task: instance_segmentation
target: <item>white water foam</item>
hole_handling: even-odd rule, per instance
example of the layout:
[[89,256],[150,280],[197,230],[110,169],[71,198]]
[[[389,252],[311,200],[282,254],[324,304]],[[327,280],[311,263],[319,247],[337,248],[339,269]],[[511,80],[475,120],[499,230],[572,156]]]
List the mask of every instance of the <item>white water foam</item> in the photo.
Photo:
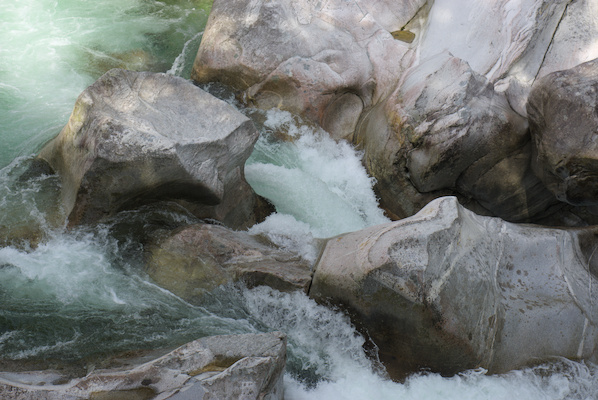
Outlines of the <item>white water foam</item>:
[[315,399],[338,400],[451,400],[511,400],[515,399],[536,400],[595,400],[598,387],[596,376],[597,368],[567,361],[566,365],[571,368],[566,372],[555,371],[549,366],[512,372],[501,376],[488,376],[477,371],[467,372],[451,378],[446,378],[433,374],[412,376],[403,384],[391,382],[362,369],[352,369],[349,365],[345,376],[333,382],[324,382],[314,389],[306,389],[295,381],[287,382],[285,393],[285,400],[311,400]]
[[317,304],[302,293],[281,293],[265,287],[244,291],[244,302],[251,316],[261,323],[264,330],[280,330],[287,333],[289,350],[288,370],[285,376],[285,400],[495,400],[523,399],[528,400],[586,400],[595,399],[598,392],[598,367],[589,363],[580,363],[562,359],[554,363],[498,375],[487,375],[484,369],[470,371],[448,378],[435,374],[417,374],[410,377],[403,383],[391,382],[380,370],[378,363],[366,357],[363,347],[365,340],[355,330],[347,316]]
[[[321,129],[298,122],[289,112],[273,109],[267,111],[262,134],[245,168],[246,178],[256,192],[269,200],[276,208],[277,213],[269,217],[263,224],[253,227],[249,232],[267,234],[273,242],[288,248],[293,248],[309,260],[314,258],[313,238],[326,238],[389,221],[378,206],[376,197],[372,189],[373,179],[368,176],[361,162],[362,155],[346,142],[335,142]],[[285,139],[274,139],[282,131]]]
[[[12,301],[20,299],[24,301],[43,302],[54,301],[64,305],[79,303],[95,304],[98,308],[110,309],[125,303],[122,297],[128,290],[118,286],[123,272],[115,268],[107,255],[111,250],[108,243],[98,243],[97,238],[92,236],[57,235],[33,250],[23,250],[12,247],[0,247],[0,264],[4,265],[1,286],[5,295],[9,295]],[[115,290],[121,291],[117,296]]]
[[180,76],[185,76],[186,68],[189,63],[187,58],[191,55],[194,58],[194,50],[198,47],[202,37],[203,31],[199,32],[190,39],[186,41],[181,52],[174,61],[172,66],[166,73],[171,75]]

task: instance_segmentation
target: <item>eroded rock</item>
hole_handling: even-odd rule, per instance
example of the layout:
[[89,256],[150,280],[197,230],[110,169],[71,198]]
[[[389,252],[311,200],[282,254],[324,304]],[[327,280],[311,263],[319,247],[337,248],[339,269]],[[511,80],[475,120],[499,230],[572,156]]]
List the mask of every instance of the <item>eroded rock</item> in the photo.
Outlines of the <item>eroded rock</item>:
[[235,231],[217,225],[199,224],[180,228],[147,249],[149,253],[146,269],[151,278],[158,284],[185,299],[201,301],[202,296],[219,285],[233,281],[241,280],[250,286],[267,285],[281,291],[301,290],[306,292],[311,282],[311,265],[296,254],[280,249],[265,238],[251,235],[247,232]]
[[48,143],[39,154],[60,176],[62,181],[61,199],[70,225],[96,222],[123,209],[131,208],[157,200],[177,200],[200,218],[213,218],[235,228],[249,226],[255,223],[254,209],[257,197],[244,179],[243,168],[259,135],[250,120],[226,103],[213,97],[184,79],[168,75],[113,69],[80,94],[68,123],[57,137]]
[[[247,101],[262,108],[279,107],[296,113],[320,125],[336,139],[345,139],[365,148],[368,171],[377,178],[376,190],[386,211],[393,219],[412,215],[430,200],[443,195],[455,195],[476,212],[500,217],[512,221],[564,223],[568,219],[557,200],[531,170],[531,148],[526,130],[526,102],[533,83],[545,74],[598,56],[594,40],[598,31],[594,0],[566,1],[533,0],[488,2],[458,0],[376,2],[331,0],[326,2],[309,1],[297,3],[237,0],[216,1],[194,65],[193,79],[201,82],[222,81],[242,91]],[[576,225],[593,222],[577,212]]]
[[182,400],[186,399],[215,400],[239,398],[250,400],[265,399],[274,400],[283,399],[283,376],[286,360],[286,336],[280,332],[262,334],[228,335],[207,337],[189,343],[157,359],[128,369],[96,370],[81,378],[68,379],[53,371],[11,372],[0,372],[0,397],[8,399],[35,400],[42,399],[53,400],[112,399],[159,399]]
[[594,307],[598,295],[592,288],[596,281],[593,253],[598,245],[596,228],[561,230],[507,223],[497,218],[481,217],[460,206],[454,197],[443,197],[432,202],[413,217],[329,239],[316,267],[310,297],[343,305],[353,312],[357,324],[365,329],[380,349],[381,357],[395,377],[424,368],[448,374],[482,366],[493,373],[504,372],[552,357],[597,360],[598,316]]
[[365,151],[365,163],[368,170],[378,181],[377,190],[381,198],[381,205],[400,217],[406,217],[418,211],[422,201],[448,193],[456,193],[477,203],[472,205],[488,213],[513,221],[529,220],[545,210],[556,201],[529,169],[530,148],[526,121],[511,109],[504,95],[495,91],[493,85],[483,76],[473,71],[466,62],[445,52],[420,63],[405,73],[398,88],[388,99],[383,109],[374,110],[365,117],[357,136]]
[[536,174],[551,192],[562,201],[575,205],[598,205],[598,58],[571,69],[552,73],[543,78],[536,83],[529,97],[528,112],[534,147],[533,168]]
[[[394,40],[390,32],[400,29],[410,22],[426,1],[420,0],[400,2],[385,1],[373,3],[364,1],[348,2],[340,0],[321,2],[310,1],[294,2],[287,0],[273,2],[242,0],[217,1],[213,5],[192,72],[192,79],[201,82],[220,81],[244,92],[251,102],[261,108],[278,107],[298,114],[320,124],[336,138],[351,138],[361,111],[376,103],[390,92],[399,76],[398,72],[406,62],[411,45],[399,40]],[[415,36],[420,33],[416,25]]]

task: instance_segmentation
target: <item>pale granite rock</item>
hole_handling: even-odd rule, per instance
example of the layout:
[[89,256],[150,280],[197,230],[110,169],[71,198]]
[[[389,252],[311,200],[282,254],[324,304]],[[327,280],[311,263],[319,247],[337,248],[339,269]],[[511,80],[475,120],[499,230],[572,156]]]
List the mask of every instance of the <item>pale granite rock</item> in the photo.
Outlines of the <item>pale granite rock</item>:
[[70,225],[96,222],[121,210],[158,200],[178,200],[199,218],[213,218],[235,228],[251,226],[255,221],[254,209],[257,197],[244,179],[243,167],[259,134],[250,120],[228,104],[210,95],[182,78],[161,74],[114,69],[105,74],[79,96],[69,121],[58,136],[48,143],[40,152],[39,158],[46,161],[58,173],[62,182],[61,200]]
[[159,285],[187,300],[201,302],[202,296],[222,284],[239,280],[250,286],[267,285],[281,291],[298,290],[306,292],[311,282],[311,265],[296,254],[280,249],[263,237],[251,235],[247,232],[235,231],[216,225],[204,224],[188,225],[171,233],[147,246],[147,257],[146,270],[151,278]]
[[335,137],[350,139],[361,112],[390,93],[399,77],[399,72],[414,56],[409,50],[415,45],[393,39],[390,30],[404,28],[425,4],[424,0],[414,0],[402,2],[380,1],[375,2],[334,0],[323,2],[309,1],[215,0],[192,71],[192,79],[198,82],[220,81],[244,92],[248,101],[262,108],[277,107],[297,113],[321,125]]
[[435,200],[412,217],[329,239],[315,270],[310,297],[348,307],[356,324],[364,328],[379,348],[381,359],[395,376],[425,368],[448,374],[479,367],[486,368],[492,373],[504,372],[554,357],[598,361],[598,314],[594,305],[598,299],[598,293],[592,289],[597,283],[597,263],[593,255],[598,245],[596,228],[562,230],[507,223],[497,218],[481,217],[460,206],[454,197],[444,197]]

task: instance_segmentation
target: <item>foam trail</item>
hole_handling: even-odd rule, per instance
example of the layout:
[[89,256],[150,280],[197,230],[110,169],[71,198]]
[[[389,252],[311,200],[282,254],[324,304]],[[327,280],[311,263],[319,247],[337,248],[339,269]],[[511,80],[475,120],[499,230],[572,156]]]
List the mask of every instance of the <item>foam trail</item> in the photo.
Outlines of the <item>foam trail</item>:
[[592,400],[598,392],[598,367],[590,363],[579,363],[562,359],[552,363],[499,375],[487,375],[484,370],[468,371],[453,377],[446,378],[436,374],[422,374],[410,376],[405,383],[391,382],[380,370],[379,364],[366,357],[363,347],[364,339],[355,330],[347,316],[317,304],[302,293],[280,293],[268,288],[262,287],[242,292],[245,305],[255,325],[264,330],[282,330],[288,334],[289,357],[285,385],[285,399],[290,400],[468,400],[510,400],[514,399],[539,400]]
[[266,111],[261,136],[252,155],[246,164],[245,171],[246,178],[256,192],[269,200],[276,208],[277,214],[269,217],[264,224],[253,227],[251,232],[266,234],[277,244],[291,248],[293,243],[297,246],[296,250],[308,260],[313,260],[314,255],[313,238],[325,238],[361,229],[373,225],[388,222],[379,206],[372,188],[373,179],[368,176],[361,162],[361,154],[345,142],[335,142],[322,130],[299,121],[289,112],[273,109]]
[[[174,61],[172,66],[166,73],[177,76],[184,76],[187,74],[185,72],[191,68],[192,64],[190,65],[187,59],[190,50],[198,46],[200,41],[203,34],[203,30],[195,35],[185,43],[181,52]],[[193,48],[191,45],[198,45]]]

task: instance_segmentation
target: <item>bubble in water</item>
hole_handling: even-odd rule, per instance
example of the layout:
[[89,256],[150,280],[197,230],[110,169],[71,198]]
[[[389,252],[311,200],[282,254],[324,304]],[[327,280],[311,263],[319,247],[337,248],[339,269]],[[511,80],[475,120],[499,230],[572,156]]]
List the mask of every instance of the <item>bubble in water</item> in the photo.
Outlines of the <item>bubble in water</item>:
[[335,381],[343,377],[348,369],[369,370],[374,364],[366,357],[362,347],[366,340],[357,332],[346,315],[318,304],[301,292],[281,293],[265,286],[244,291],[244,303],[250,315],[264,325],[263,329],[284,331],[288,337],[289,360],[287,361],[288,369],[292,377],[311,387],[322,381]]

